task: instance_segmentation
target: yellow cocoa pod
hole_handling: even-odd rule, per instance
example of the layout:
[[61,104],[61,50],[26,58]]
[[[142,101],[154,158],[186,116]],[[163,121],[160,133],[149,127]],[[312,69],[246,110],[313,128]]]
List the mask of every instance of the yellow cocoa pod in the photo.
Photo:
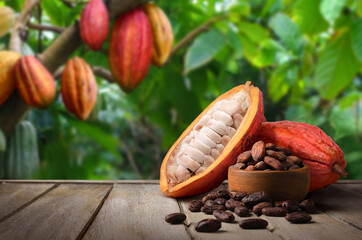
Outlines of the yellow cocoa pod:
[[6,6],[2,6],[4,7],[0,7],[0,37],[4,36],[5,34],[9,32],[9,31],[13,26],[15,22],[15,18],[16,18],[14,11],[10,8]]
[[15,75],[13,72],[13,67],[15,63],[21,56],[19,53],[10,51],[1,51],[0,54],[0,105],[2,105],[9,97],[13,92],[16,87],[16,84]]
[[162,66],[167,60],[171,51],[172,46],[173,42],[173,34],[171,25],[165,13],[157,6],[151,3],[147,3],[143,5],[143,9],[147,16],[149,20],[151,27],[153,37],[152,58],[152,63],[157,66]]

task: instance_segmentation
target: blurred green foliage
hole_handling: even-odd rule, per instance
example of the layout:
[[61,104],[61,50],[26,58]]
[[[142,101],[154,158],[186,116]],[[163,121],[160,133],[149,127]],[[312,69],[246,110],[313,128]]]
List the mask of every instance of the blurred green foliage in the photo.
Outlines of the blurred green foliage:
[[[160,165],[167,150],[182,132],[207,105],[220,94],[246,81],[251,81],[262,90],[264,96],[265,116],[268,121],[288,120],[305,122],[319,126],[340,145],[344,152],[347,163],[348,179],[362,179],[362,40],[362,1],[348,0],[331,1],[327,0],[172,0],[160,0],[155,3],[164,10],[172,24],[176,44],[190,32],[205,22],[215,19],[208,31],[201,34],[189,45],[177,52],[163,68],[152,67],[143,83],[127,96],[117,86],[98,78],[99,88],[97,105],[89,121],[81,122],[67,112],[59,96],[49,109],[44,111],[32,110],[27,117],[37,128],[39,139],[39,149],[42,162],[36,178],[59,179],[113,179],[158,178]],[[42,0],[42,23],[66,27],[78,19],[84,4],[77,4],[72,8],[57,0]],[[107,56],[100,52],[93,52],[83,45],[73,54],[83,58],[90,64],[109,69]],[[24,53],[33,54],[38,53],[38,35],[36,30],[29,30]],[[44,50],[59,34],[44,31],[41,38]],[[19,12],[24,0],[12,0],[4,2]],[[7,47],[9,35],[0,39],[0,45]],[[108,42],[103,46],[108,49]],[[38,23],[35,17],[32,22]]]

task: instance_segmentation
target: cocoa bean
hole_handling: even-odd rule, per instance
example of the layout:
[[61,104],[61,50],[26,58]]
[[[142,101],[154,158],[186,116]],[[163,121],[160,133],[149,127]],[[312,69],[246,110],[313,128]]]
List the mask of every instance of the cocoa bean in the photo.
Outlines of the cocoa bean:
[[268,202],[262,202],[257,204],[252,208],[254,209],[252,209],[255,214],[259,216],[260,215],[262,214],[262,209],[266,207],[272,207],[273,205],[272,203]]
[[204,203],[204,207],[205,206],[209,207],[214,205],[214,200],[210,200],[212,199],[208,200]]
[[246,151],[242,153],[237,157],[237,163],[246,163],[250,161],[251,159],[252,161],[252,158],[251,151]]
[[195,225],[195,230],[198,232],[213,232],[218,231],[221,227],[221,222],[219,220],[213,219],[203,219]]
[[286,215],[287,214],[287,210],[285,208],[281,207],[266,207],[262,209],[262,214],[266,215],[267,216],[282,217]]
[[291,160],[287,159],[285,161],[281,162],[281,165],[285,168],[283,169],[288,169],[292,166],[295,165]]
[[237,201],[233,199],[228,199],[230,200],[226,201],[225,206],[228,210],[233,211],[234,211],[234,209],[238,206],[245,206],[245,204],[243,202]]
[[251,165],[250,165],[244,169],[247,171],[252,171],[256,170],[255,166]]
[[300,166],[296,165],[293,165],[287,170],[300,169]]
[[306,199],[299,204],[299,205],[301,209],[309,213],[314,213],[318,210],[317,209],[313,200],[309,199]]
[[213,214],[216,218],[217,219],[222,222],[227,222],[229,223],[234,221],[235,219],[234,215],[232,213],[224,211],[225,210],[215,210],[213,213]]
[[188,208],[191,212],[200,212],[201,207],[205,206],[204,205],[202,201],[200,200],[193,200],[189,203]]
[[165,221],[171,224],[179,224],[183,222],[186,218],[186,215],[182,213],[173,213],[171,214],[170,214],[166,216],[165,217]]
[[275,144],[271,143],[267,143],[265,144],[266,148],[266,149],[271,150],[277,150],[277,146]]
[[233,200],[241,201],[244,197],[248,195],[248,193],[246,192],[230,192],[229,194],[231,198],[235,199]]
[[297,165],[301,165],[302,163],[302,159],[296,156],[288,156],[287,159],[291,161],[295,164]]
[[208,200],[216,200],[214,199],[218,198],[218,194],[216,192],[212,192],[208,194],[202,198],[202,202],[204,203]]
[[279,152],[271,150],[266,150],[266,154],[269,156],[274,158],[280,161],[284,161],[288,158],[287,157],[283,152]]
[[287,156],[294,154],[292,152],[292,151],[287,148],[276,146],[276,150],[284,152]]
[[281,207],[285,208],[287,211],[289,213],[297,211],[299,208],[299,203],[297,201],[293,200],[287,200],[282,202]]
[[227,200],[224,198],[218,198],[214,200],[214,203],[220,205],[225,205],[225,204]]
[[267,164],[263,161],[258,162],[255,166],[255,169],[258,170],[265,170],[267,168]]
[[228,199],[230,198],[229,193],[230,192],[226,189],[221,189],[216,192],[219,199],[220,198]]
[[269,166],[276,170],[284,170],[284,168],[278,160],[274,158],[267,156],[264,158],[264,162]]
[[262,229],[267,227],[268,226],[268,222],[266,220],[257,218],[254,218],[250,219],[246,219],[242,220],[239,224],[240,227],[244,229]]
[[232,168],[237,169],[245,169],[247,165],[244,163],[236,163],[236,164],[231,166]]
[[307,223],[311,221],[312,219],[312,218],[309,214],[301,212],[291,212],[293,213],[288,213],[285,218],[290,222],[293,223]]
[[252,148],[251,151],[252,159],[253,157],[254,161],[261,161],[265,155],[265,143],[263,141],[259,141],[255,143]]
[[249,216],[249,209],[247,207],[243,206],[236,206],[234,210],[235,214],[240,217],[245,217]]
[[265,191],[259,191],[261,192],[256,192],[248,195],[242,199],[242,202],[247,205],[252,206],[256,205],[258,203],[263,202],[268,200],[269,196],[269,194]]

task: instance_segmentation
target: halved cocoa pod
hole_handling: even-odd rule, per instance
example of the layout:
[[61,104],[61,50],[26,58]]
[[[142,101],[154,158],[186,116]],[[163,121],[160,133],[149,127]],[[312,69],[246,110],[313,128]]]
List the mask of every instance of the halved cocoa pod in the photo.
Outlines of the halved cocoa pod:
[[337,181],[339,176],[346,177],[347,173],[344,168],[346,167],[346,163],[343,152],[337,144],[325,133],[318,127],[304,123],[288,121],[280,121],[276,122],[267,122],[263,123],[258,139],[263,141],[272,143],[280,147],[287,148],[296,156],[302,159],[304,164],[309,165],[310,171],[310,183],[309,192],[321,189]]
[[207,107],[191,124],[174,144],[170,149],[163,161],[160,172],[160,187],[163,193],[170,197],[182,197],[200,194],[208,191],[220,185],[227,177],[228,167],[235,164],[238,155],[250,147],[258,132],[263,118],[263,111],[262,94],[260,90],[253,86],[251,82],[245,83],[247,84],[236,87],[220,96]]

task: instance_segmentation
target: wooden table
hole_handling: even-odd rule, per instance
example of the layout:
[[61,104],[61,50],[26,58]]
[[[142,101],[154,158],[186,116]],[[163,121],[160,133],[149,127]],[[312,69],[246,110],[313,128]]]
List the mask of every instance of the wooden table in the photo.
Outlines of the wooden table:
[[[23,239],[156,239],[284,239],[343,239],[347,240],[362,239],[362,181],[341,181],[321,191],[314,193],[312,197],[316,202],[321,210],[318,214],[313,215],[313,223],[305,224],[292,224],[281,218],[260,216],[269,222],[268,228],[263,230],[242,230],[237,223],[222,223],[222,227],[217,233],[199,233],[194,230],[195,223],[205,218],[214,216],[201,213],[192,213],[187,210],[188,203],[192,198],[174,200],[163,196],[158,185],[158,181],[32,181],[0,180],[0,240]],[[164,220],[165,215],[174,212],[184,212],[187,216],[186,224],[176,225],[167,224]],[[236,216],[238,222],[242,219]]]

